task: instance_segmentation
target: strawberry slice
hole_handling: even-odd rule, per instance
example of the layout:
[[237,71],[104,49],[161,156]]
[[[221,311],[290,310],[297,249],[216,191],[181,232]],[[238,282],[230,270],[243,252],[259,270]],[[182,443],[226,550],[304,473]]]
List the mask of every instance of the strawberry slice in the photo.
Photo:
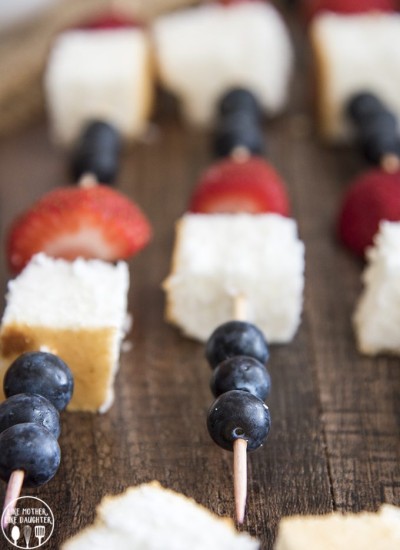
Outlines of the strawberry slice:
[[137,27],[141,25],[138,22],[132,19],[132,18],[121,13],[111,12],[107,12],[95,19],[88,21],[81,25],[75,28],[86,30],[120,30],[118,29]]
[[360,175],[349,188],[344,198],[338,220],[338,234],[343,243],[357,255],[364,255],[365,249],[373,243],[373,238],[378,230],[380,221],[384,220],[393,221],[400,221],[400,172],[388,173],[379,169],[375,169]]
[[395,11],[397,7],[397,0],[307,0],[303,7],[306,19],[310,20],[319,13],[325,11],[329,11],[342,14],[353,14],[362,13],[370,11],[383,11],[388,12]]
[[50,256],[72,260],[79,256],[85,258],[97,258],[109,261],[114,261],[130,257],[147,244],[151,235],[151,229],[148,221],[137,205],[120,193],[104,185],[96,185],[88,187],[61,187],[45,195],[31,208],[18,217],[11,226],[7,239],[7,255],[11,271],[17,273],[26,265],[35,253],[44,252]]
[[273,168],[261,158],[255,156],[243,161],[237,161],[230,159],[218,162],[211,166],[203,175],[198,183],[190,200],[189,211],[196,213],[233,213],[244,212],[256,214],[261,213],[277,213],[285,216],[289,215],[289,204],[287,194],[283,182]]

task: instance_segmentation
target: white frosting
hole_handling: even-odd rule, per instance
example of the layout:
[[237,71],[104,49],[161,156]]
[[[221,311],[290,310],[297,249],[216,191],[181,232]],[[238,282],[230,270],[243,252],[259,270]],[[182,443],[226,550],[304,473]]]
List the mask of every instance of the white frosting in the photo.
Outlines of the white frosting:
[[383,221],[380,225],[380,229],[374,240],[374,247],[367,252],[368,264],[363,274],[364,289],[354,315],[354,322],[359,349],[362,353],[373,354],[384,352],[400,354],[400,222],[393,222]]
[[142,107],[149,102],[150,77],[148,67],[148,45],[146,33],[140,29],[122,29],[120,30],[88,31],[81,30],[67,31],[58,37],[52,49],[45,75],[45,85],[47,104],[54,136],[59,142],[72,143],[77,137],[87,120],[98,119],[114,124],[125,137],[135,137],[143,132],[146,126],[146,108]]
[[190,122],[197,124],[209,124],[214,118],[216,103],[221,95],[233,86],[244,86],[256,93],[266,111],[274,115],[284,107],[287,99],[288,85],[292,69],[293,54],[289,36],[282,18],[272,5],[261,2],[244,2],[225,7],[218,4],[206,5],[177,12],[158,18],[153,29],[158,64],[162,83],[182,100],[184,113]]
[[115,327],[122,332],[127,308],[127,295],[129,284],[129,274],[127,264],[123,261],[115,265],[99,260],[88,260],[78,259],[73,262],[50,258],[43,254],[37,254],[18,277],[8,283],[7,304],[1,324],[19,323],[57,328],[92,328]]
[[345,116],[345,107],[350,97],[360,91],[369,91],[379,96],[400,119],[400,14],[371,12],[353,15],[343,15],[325,12],[314,19],[311,31],[316,52],[316,58],[321,64],[319,71],[323,82],[320,89],[324,130],[327,138],[334,140],[341,140],[352,136],[351,127]]
[[167,308],[169,317],[188,335],[201,340],[206,340],[214,329],[220,324],[231,319],[233,312],[233,297],[243,293],[248,300],[248,320],[254,323],[263,331],[270,342],[289,342],[297,330],[300,320],[304,280],[304,246],[297,236],[297,227],[295,221],[275,214],[255,215],[244,214],[220,215],[186,214],[178,224],[178,235],[173,262],[173,271],[164,283],[168,301]]

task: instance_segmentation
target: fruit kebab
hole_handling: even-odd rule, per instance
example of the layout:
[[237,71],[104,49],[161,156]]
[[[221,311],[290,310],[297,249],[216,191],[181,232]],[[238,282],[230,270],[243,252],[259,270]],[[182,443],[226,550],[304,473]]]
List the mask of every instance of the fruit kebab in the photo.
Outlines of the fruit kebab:
[[[293,51],[285,24],[273,5],[255,1],[214,3],[159,18],[153,27],[159,73],[162,84],[180,99],[183,117],[191,124],[207,126],[215,119],[215,107],[218,103],[217,123],[213,143],[213,153],[219,159],[202,176],[190,201],[189,210],[197,215],[186,214],[177,224],[177,238],[172,272],[164,284],[167,295],[167,318],[182,328],[185,334],[205,341],[218,324],[230,319],[237,281],[232,281],[231,276],[238,272],[238,261],[247,257],[251,246],[271,262],[275,255],[273,234],[282,236],[283,248],[287,245],[289,269],[296,280],[293,290],[293,308],[288,308],[280,323],[262,316],[276,341],[286,341],[292,337],[298,326],[301,308],[303,256],[302,244],[296,241],[296,229],[293,222],[282,218],[289,214],[289,204],[284,186],[278,174],[260,155],[266,152],[261,121],[263,113],[272,116],[281,111],[285,105],[293,62]],[[245,212],[253,214],[276,213],[276,217],[258,219],[252,228],[253,216],[233,217],[218,214]],[[251,314],[255,313],[253,291],[261,284],[260,280],[244,293],[251,303]],[[238,506],[238,520],[242,521],[243,498]],[[205,298],[196,300],[197,283]],[[210,29],[208,40],[204,42],[204,29]],[[194,250],[199,252],[197,267]],[[212,265],[219,258],[222,265]],[[268,303],[272,296],[264,297]],[[262,234],[267,238],[262,244]]]
[[72,373],[66,363],[54,354],[43,352],[24,353],[18,357],[7,370],[4,380],[4,392],[7,399],[0,404],[0,478],[8,483],[5,498],[2,517],[2,528],[5,530],[10,522],[12,511],[8,510],[9,505],[19,497],[22,486],[31,487],[38,487],[48,482],[55,474],[60,464],[61,454],[57,440],[60,434],[60,425],[59,412],[65,409],[72,396],[74,384]]
[[207,343],[206,357],[213,370],[211,388],[216,398],[208,413],[207,424],[210,435],[219,446],[234,453],[234,474],[235,512],[237,523],[243,523],[247,492],[246,453],[260,447],[269,433],[270,415],[264,401],[270,390],[270,377],[265,365],[269,355],[267,341],[283,343],[292,339],[299,325],[302,306],[304,259],[304,246],[297,236],[296,222],[288,217],[289,207],[287,195],[283,183],[273,168],[259,155],[265,148],[257,99],[250,90],[239,88],[227,91],[220,100],[214,139],[214,154],[220,158],[201,176],[189,202],[189,211],[177,223],[171,273],[165,281],[167,320],[177,325],[186,335]]
[[[357,176],[345,193],[338,213],[337,234],[342,243],[356,255],[365,259],[366,264],[362,277],[363,288],[352,317],[357,346],[360,353],[370,355],[384,353],[399,354],[400,344],[397,328],[399,305],[398,283],[399,279],[398,256],[400,241],[400,135],[399,131],[400,105],[398,86],[400,75],[400,49],[396,46],[400,32],[400,14],[395,12],[393,2],[370,1],[365,3],[366,8],[374,6],[381,9],[381,13],[360,9],[357,14],[347,15],[336,13],[327,13],[315,16],[311,26],[311,39],[318,79],[319,126],[322,137],[332,144],[341,142],[358,143],[366,161],[375,167]],[[331,5],[341,4],[332,0]]]
[[144,29],[124,18],[111,17],[90,23],[84,28],[68,30],[60,34],[53,45],[45,72],[44,85],[52,135],[57,143],[68,148],[71,153],[71,171],[73,179],[77,181],[87,172],[103,183],[111,183],[115,179],[118,169],[120,151],[123,143],[139,138],[146,130],[152,103],[152,77],[149,40]]
[[208,431],[213,440],[223,448],[234,452],[234,487],[236,520],[240,525],[244,520],[247,491],[247,452],[256,450],[263,444],[269,432],[271,423],[269,409],[263,402],[270,392],[271,380],[265,364],[269,357],[268,346],[263,334],[255,325],[247,322],[246,305],[247,301],[244,296],[239,295],[234,298],[233,320],[219,326],[211,335],[206,346],[206,357],[213,371],[210,387],[216,399],[209,409],[207,420]]
[[397,126],[396,116],[374,95],[368,92],[361,92],[351,98],[348,105],[349,118],[353,120],[358,130],[360,144],[366,160],[373,164],[377,165],[374,169],[367,171],[356,177],[355,181],[351,183],[343,198],[338,220],[338,233],[341,240],[351,251],[358,255],[363,256],[367,248],[372,245],[374,237],[378,230],[380,222],[384,220],[393,221],[400,221],[400,203],[399,199],[400,171],[400,136]]
[[68,364],[76,379],[75,393],[68,409],[106,412],[113,402],[113,384],[118,368],[121,344],[127,329],[127,297],[129,285],[129,269],[125,260],[134,255],[148,243],[151,233],[150,223],[134,202],[109,186],[92,185],[61,187],[46,194],[31,207],[17,217],[9,229],[7,237],[7,256],[10,269],[19,275],[9,282],[5,309],[0,327],[1,364],[0,379],[4,376],[4,369],[21,353],[40,350],[44,347],[62,357]]
[[220,97],[232,87],[247,88],[256,94],[263,112],[271,118],[283,111],[287,103],[294,62],[294,54],[289,33],[283,18],[271,2],[233,0],[228,2],[215,1],[165,14],[156,19],[151,28],[156,59],[158,76],[163,87],[177,97],[183,118],[187,123],[200,127],[209,127],[214,121],[215,107]]
[[398,194],[398,185],[400,181],[400,104],[397,84],[400,77],[400,49],[393,46],[400,33],[400,14],[390,10],[391,2],[375,2],[381,13],[369,11],[374,5],[372,1],[354,14],[325,12],[315,16],[310,29],[312,47],[316,66],[317,80],[318,118],[320,133],[323,139],[331,144],[344,143],[357,144],[367,162],[375,168],[358,176],[345,194],[339,214],[338,224],[338,237],[355,255],[364,256],[366,248],[370,246],[382,220],[400,221],[400,212]]
[[[400,13],[393,11],[371,11],[359,9],[359,13],[350,14],[330,12],[324,12],[314,17],[309,32],[315,70],[316,86],[317,119],[319,134],[324,141],[332,145],[354,142],[357,134],[354,130],[354,125],[348,116],[350,101],[358,94],[367,92],[376,96],[381,104],[380,109],[387,108],[398,120],[400,116],[400,100],[398,92],[398,84],[400,77],[400,51],[397,45],[400,32]],[[392,124],[387,118],[386,125]]]

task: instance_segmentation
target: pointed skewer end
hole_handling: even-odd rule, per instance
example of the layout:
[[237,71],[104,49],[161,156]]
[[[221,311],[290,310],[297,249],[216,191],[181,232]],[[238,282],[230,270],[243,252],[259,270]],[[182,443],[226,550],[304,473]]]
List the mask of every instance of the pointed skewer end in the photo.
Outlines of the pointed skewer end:
[[239,525],[243,523],[245,514],[246,501],[247,495],[247,440],[240,438],[235,440],[233,445],[234,461],[234,484],[235,506],[235,513],[236,521]]

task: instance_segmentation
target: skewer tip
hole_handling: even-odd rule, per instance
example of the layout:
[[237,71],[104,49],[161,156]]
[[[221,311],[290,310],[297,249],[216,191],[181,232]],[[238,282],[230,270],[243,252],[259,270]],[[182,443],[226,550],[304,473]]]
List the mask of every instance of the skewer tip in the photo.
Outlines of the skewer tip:
[[243,523],[245,514],[247,491],[247,440],[240,438],[235,440],[233,445],[234,461],[234,484],[235,506],[235,513],[236,521],[239,525]]

